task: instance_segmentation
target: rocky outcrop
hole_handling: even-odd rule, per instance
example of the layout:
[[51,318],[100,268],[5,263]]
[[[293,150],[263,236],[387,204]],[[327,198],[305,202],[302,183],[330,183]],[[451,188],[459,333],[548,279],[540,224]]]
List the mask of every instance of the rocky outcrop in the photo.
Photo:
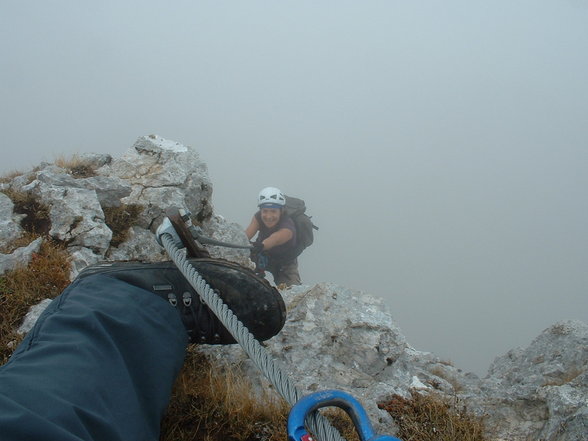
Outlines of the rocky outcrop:
[[[119,158],[113,158],[108,155],[84,155],[77,159],[86,169],[91,171],[90,176],[80,177],[70,169],[51,164],[43,163],[35,170],[13,178],[8,184],[4,184],[4,189],[29,195],[48,209],[48,235],[66,245],[72,259],[72,279],[84,267],[102,260],[131,260],[154,261],[166,259],[165,253],[155,240],[153,234],[163,219],[166,208],[175,206],[192,212],[194,221],[200,224],[205,231],[217,238],[247,244],[247,239],[240,227],[212,214],[212,185],[208,176],[207,168],[194,148],[153,135],[138,138],[135,144]],[[141,207],[137,218],[128,228],[127,239],[122,244],[112,245],[113,233],[106,219],[105,210],[130,204]],[[0,224],[3,238],[7,243],[21,234],[20,220],[36,213],[20,214],[14,212],[14,205],[5,193],[0,193]],[[210,252],[214,255],[243,263],[247,258],[246,252],[213,247]]]
[[[472,412],[485,417],[489,439],[497,441],[525,441],[529,440],[564,441],[586,440],[588,421],[588,325],[578,321],[559,322],[546,330],[527,348],[513,350],[495,360],[487,376],[482,379],[471,373],[466,373],[430,353],[419,351],[409,345],[395,323],[390,312],[382,302],[366,293],[327,283],[312,286],[301,286],[282,291],[287,304],[288,318],[283,331],[265,344],[304,395],[322,389],[334,388],[350,392],[364,404],[379,433],[394,433],[394,423],[386,413],[378,408],[377,403],[386,402],[393,394],[409,398],[411,389],[423,394],[436,393],[455,398]],[[258,387],[268,387],[256,369],[239,348],[210,347],[206,349],[215,358],[241,367],[248,377],[256,379]]]
[[555,440],[585,440],[588,434],[588,324],[578,321],[562,321],[543,331],[527,348],[511,350],[503,356],[496,358],[489,370],[488,375],[481,383],[481,394],[470,398],[487,410],[489,425],[500,427],[505,439],[516,440],[526,440],[529,433],[534,433],[534,439]]
[[195,149],[154,135],[150,135],[141,138],[120,158],[98,170],[101,175],[119,178],[130,184],[132,192],[121,201],[127,204],[139,204],[145,207],[138,224],[141,228],[150,229],[160,223],[166,207],[173,206],[189,209],[198,222],[208,220],[212,214],[212,184],[209,178],[206,164],[201,161]]
[[[471,410],[486,417],[490,440],[518,440],[575,441],[588,439],[588,325],[578,321],[559,322],[543,332],[526,348],[514,349],[494,361],[485,379],[465,372],[430,353],[417,350],[408,343],[383,301],[364,292],[326,282],[312,286],[298,286],[282,291],[288,310],[288,319],[281,333],[266,343],[267,348],[290,376],[303,394],[327,388],[341,389],[350,392],[364,404],[380,433],[394,433],[394,421],[376,405],[394,395],[408,396],[415,390],[422,394],[437,393],[456,398]],[[46,210],[47,234],[66,245],[72,261],[72,278],[84,267],[100,260],[135,260],[154,261],[168,259],[153,234],[169,206],[187,209],[207,237],[237,244],[248,244],[242,227],[215,213],[211,204],[212,188],[206,166],[193,148],[151,135],[141,138],[119,158],[102,155],[87,155],[81,158],[85,168],[93,171],[88,176],[51,164],[42,164],[33,171],[4,182],[0,189],[29,195]],[[35,215],[17,213],[11,199],[0,192],[0,237],[3,243],[11,242],[22,233],[21,224]],[[218,347],[201,347],[222,362],[238,365],[262,388],[268,386],[238,346]],[[113,227],[106,217],[112,207],[139,206],[137,218],[129,224],[123,241],[113,246]],[[9,270],[18,265],[24,265],[40,244],[40,240],[0,256],[0,266]],[[207,247],[212,255],[250,265],[247,251],[218,247]],[[19,331],[27,333],[46,302],[32,312]]]

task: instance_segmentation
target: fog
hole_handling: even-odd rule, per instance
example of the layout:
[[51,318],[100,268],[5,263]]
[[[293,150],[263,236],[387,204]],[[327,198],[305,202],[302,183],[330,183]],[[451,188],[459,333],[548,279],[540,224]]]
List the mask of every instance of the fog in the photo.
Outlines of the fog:
[[588,203],[588,2],[583,0],[465,1],[303,1],[291,2],[249,1],[110,1],[0,1],[0,170],[3,174],[81,152],[123,153],[139,136],[153,133],[195,147],[207,164],[214,187],[214,211],[245,227],[253,214],[258,191],[269,184],[304,199],[319,229],[315,243],[299,260],[304,283],[331,282],[382,296],[409,342],[418,350],[430,351],[462,368],[483,375],[494,357],[514,347],[526,345],[544,329],[559,320],[573,318],[588,321]]

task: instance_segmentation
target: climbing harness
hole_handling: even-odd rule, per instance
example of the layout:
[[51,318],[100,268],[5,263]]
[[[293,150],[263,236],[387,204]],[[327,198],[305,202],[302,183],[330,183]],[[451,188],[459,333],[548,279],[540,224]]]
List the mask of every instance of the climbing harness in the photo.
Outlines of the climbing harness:
[[288,441],[312,441],[313,439],[306,429],[304,425],[305,420],[309,414],[320,408],[330,406],[335,406],[341,408],[351,417],[361,441],[400,441],[398,438],[384,435],[376,435],[365,410],[362,406],[354,397],[347,393],[336,390],[325,390],[308,395],[299,400],[292,408],[289,415],[287,429],[288,437]]
[[[156,232],[157,240],[164,248],[177,267],[206,304],[241,346],[256,366],[274,386],[278,392],[290,405],[294,406],[299,400],[301,395],[299,391],[287,376],[274,361],[263,347],[202,277],[187,259],[187,257],[209,257],[209,253],[194,239],[189,229],[191,223],[188,215],[175,208],[170,208],[165,212],[170,222],[164,222]],[[326,418],[316,411],[305,412],[306,424],[320,441],[346,441]],[[181,249],[182,244],[187,250]]]

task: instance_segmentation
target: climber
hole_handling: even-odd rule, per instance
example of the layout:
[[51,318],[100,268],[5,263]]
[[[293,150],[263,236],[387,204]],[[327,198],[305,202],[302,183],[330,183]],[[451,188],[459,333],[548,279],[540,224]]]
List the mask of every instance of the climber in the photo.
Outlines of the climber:
[[296,228],[294,222],[285,213],[286,197],[277,187],[266,187],[260,191],[258,198],[258,205],[259,209],[254,215],[249,225],[245,231],[249,241],[258,233],[256,240],[252,243],[253,247],[251,254],[252,260],[256,263],[258,271],[267,270],[272,274],[276,285],[284,284],[288,286],[301,284],[296,253]]
[[[151,263],[119,262],[87,267],[48,307],[6,364],[0,368],[0,439],[10,441],[42,440],[47,441],[134,441],[159,439],[160,422],[169,401],[173,383],[183,363],[187,342],[229,344],[235,342],[172,262]],[[211,285],[223,286],[219,294],[257,339],[266,340],[279,332],[285,322],[285,306],[277,290],[259,288],[267,284],[253,275],[231,277],[206,263],[192,262]]]

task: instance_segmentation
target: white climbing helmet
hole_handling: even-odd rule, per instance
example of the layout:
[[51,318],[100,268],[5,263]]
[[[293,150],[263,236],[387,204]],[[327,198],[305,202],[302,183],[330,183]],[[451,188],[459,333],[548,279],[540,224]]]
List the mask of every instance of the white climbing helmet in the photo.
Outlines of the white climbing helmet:
[[284,194],[278,188],[272,187],[266,187],[260,191],[258,198],[258,207],[265,207],[280,208],[284,206],[286,202]]

